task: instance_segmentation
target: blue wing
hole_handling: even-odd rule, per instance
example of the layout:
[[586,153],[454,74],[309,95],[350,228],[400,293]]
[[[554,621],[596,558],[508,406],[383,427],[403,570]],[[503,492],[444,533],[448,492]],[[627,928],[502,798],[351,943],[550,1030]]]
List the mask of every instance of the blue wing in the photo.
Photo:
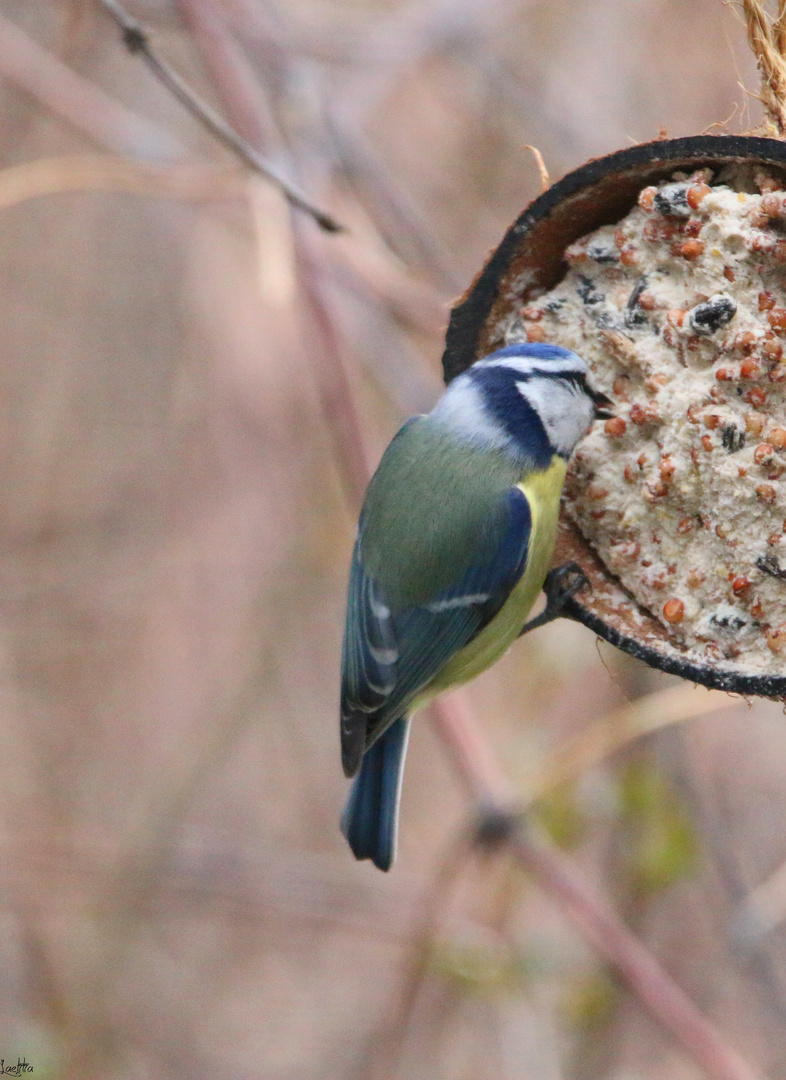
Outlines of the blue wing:
[[413,699],[429,683],[454,654],[466,645],[499,611],[525,569],[531,523],[529,504],[519,487],[507,489],[495,513],[478,536],[473,557],[456,582],[416,606],[396,606],[380,585],[364,570],[362,558],[362,524],[352,563],[342,665],[342,692],[341,715],[342,759],[346,775],[354,776],[365,752],[392,722],[404,715]]

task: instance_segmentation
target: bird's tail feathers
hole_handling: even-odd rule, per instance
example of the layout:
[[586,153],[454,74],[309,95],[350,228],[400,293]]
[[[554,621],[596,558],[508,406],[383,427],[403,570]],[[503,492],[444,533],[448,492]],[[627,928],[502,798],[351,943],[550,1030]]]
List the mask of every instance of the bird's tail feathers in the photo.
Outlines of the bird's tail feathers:
[[371,859],[380,870],[388,871],[394,860],[396,852],[398,816],[404,762],[409,733],[409,719],[402,717],[392,723],[364,755],[360,771],[355,779],[341,821],[341,829],[357,859]]

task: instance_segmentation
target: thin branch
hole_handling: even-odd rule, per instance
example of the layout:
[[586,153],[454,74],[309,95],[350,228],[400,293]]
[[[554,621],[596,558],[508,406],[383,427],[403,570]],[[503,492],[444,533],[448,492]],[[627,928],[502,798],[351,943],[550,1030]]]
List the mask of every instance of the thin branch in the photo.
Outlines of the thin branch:
[[704,1016],[648,950],[600,900],[579,876],[568,858],[527,829],[519,827],[511,838],[510,845],[523,864],[549,894],[557,898],[587,939],[616,969],[656,1020],[673,1035],[714,1080],[758,1080],[761,1075],[728,1044],[717,1027]]
[[[455,695],[444,695],[430,705],[437,731],[448,749],[467,788],[478,805],[485,808],[487,820],[495,825],[495,837],[505,840],[520,861],[547,893],[557,899],[588,941],[614,967],[657,1021],[679,1041],[713,1080],[760,1080],[760,1076],[725,1040],[719,1031],[700,1011],[651,954],[583,880],[569,858],[538,836],[521,815],[511,815],[511,785],[486,743],[482,740],[462,699]],[[475,757],[482,748],[482,761]]]
[[241,41],[256,59],[264,58],[265,70],[273,70],[273,84],[287,88],[289,95],[296,94],[300,142],[319,146],[327,159],[322,163],[326,173],[345,179],[359,202],[365,204],[373,214],[377,230],[383,235],[388,246],[422,268],[451,296],[462,293],[466,283],[456,269],[455,260],[434,233],[433,224],[385,163],[355,119],[346,123],[333,105],[330,89],[325,87],[318,66],[300,50],[295,55],[283,43],[301,39],[303,28],[280,10],[274,13],[254,0],[230,0],[229,12]]
[[188,163],[161,166],[134,161],[127,158],[92,153],[41,158],[0,169],[0,212],[27,200],[75,191],[119,191],[156,197],[168,197],[193,202],[201,202],[223,198],[239,199],[247,196],[248,174],[239,170],[228,172],[214,166]]
[[669,726],[710,715],[739,705],[738,700],[721,691],[703,690],[691,684],[679,684],[674,687],[648,695],[607,714],[577,735],[568,743],[556,751],[530,783],[526,799],[528,804],[546,795],[556,787],[575,779],[634,740]]
[[7,17],[0,15],[0,78],[7,80],[100,145],[116,153],[149,160],[164,161],[182,160],[186,155],[186,148],[172,136],[152,122],[139,116],[90,81],[80,76],[53,54],[42,47]]
[[767,879],[751,891],[737,912],[735,929],[739,941],[748,948],[760,943],[786,919],[786,863],[782,863]]
[[417,923],[409,939],[414,958],[407,971],[392,1018],[386,1020],[381,1031],[374,1030],[359,1058],[352,1080],[371,1080],[375,1077],[394,1077],[401,1060],[406,1039],[418,1001],[432,961],[433,946],[443,920],[447,897],[451,892],[458,876],[474,849],[472,830],[464,829],[457,834],[443,858],[427,892],[419,898],[417,909]]
[[198,96],[171,64],[157,55],[153,50],[146,32],[140,23],[129,14],[117,0],[97,0],[121,28],[124,42],[130,53],[140,56],[155,76],[170,92],[215,138],[276,187],[294,207],[308,214],[324,231],[333,233],[343,231],[344,227],[331,216],[313,205],[305,194],[267,161],[244,139],[206,102]]
[[[308,339],[306,354],[313,367],[323,412],[329,423],[350,504],[355,512],[359,509],[371,472],[371,456],[362,434],[362,427],[339,343],[339,335],[325,295],[328,274],[318,236],[299,227],[301,223],[293,215],[292,226],[299,285],[306,313],[305,332]],[[238,129],[257,132],[256,138],[284,153],[285,145],[274,116],[259,93],[252,94],[246,59],[229,35],[213,0],[180,0],[180,9],[224,108]]]

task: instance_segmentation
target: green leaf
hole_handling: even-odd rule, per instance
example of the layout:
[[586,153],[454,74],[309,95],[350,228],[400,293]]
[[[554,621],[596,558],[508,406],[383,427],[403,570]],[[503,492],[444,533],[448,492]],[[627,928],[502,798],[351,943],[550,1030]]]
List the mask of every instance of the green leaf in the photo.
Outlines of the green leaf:
[[695,869],[698,857],[698,843],[692,824],[677,791],[658,765],[643,758],[627,764],[620,775],[620,802],[624,820],[628,828],[628,865],[634,890],[646,894],[658,891],[690,875]]
[[431,947],[429,967],[431,971],[454,983],[457,989],[469,995],[518,996],[525,991],[536,966],[529,963],[523,954],[507,946],[465,945],[453,942],[438,942]]
[[605,969],[576,980],[563,997],[561,1003],[561,1011],[568,1021],[582,1032],[587,1033],[606,1027],[611,1021],[619,996],[619,985],[611,973]]
[[570,850],[576,848],[581,842],[586,834],[587,824],[586,816],[580,806],[577,797],[577,787],[575,783],[561,785],[538,800],[533,812],[535,819],[545,830],[556,845],[564,849]]

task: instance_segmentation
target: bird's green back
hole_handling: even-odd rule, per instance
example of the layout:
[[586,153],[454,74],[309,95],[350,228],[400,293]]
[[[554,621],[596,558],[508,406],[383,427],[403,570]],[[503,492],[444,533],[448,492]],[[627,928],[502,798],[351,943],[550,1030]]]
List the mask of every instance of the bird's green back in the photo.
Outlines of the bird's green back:
[[515,460],[501,450],[471,447],[424,417],[418,417],[405,426],[388,448],[367,493],[362,536],[364,566],[379,582],[395,607],[421,604],[456,580],[469,565],[478,548],[478,536],[487,533],[491,539],[504,492],[519,480],[521,471]]
[[519,634],[540,591],[553,554],[566,462],[556,454],[547,469],[529,470],[503,451],[467,445],[421,417],[405,426],[387,450],[367,494],[362,535],[363,559],[367,571],[380,583],[392,607],[423,604],[456,581],[478,556],[478,537],[489,536],[490,551],[495,551],[505,491],[516,484],[526,496],[532,518],[524,571],[503,606],[469,643],[457,651],[416,697],[411,708],[416,709],[446,689],[468,682],[501,658]]

